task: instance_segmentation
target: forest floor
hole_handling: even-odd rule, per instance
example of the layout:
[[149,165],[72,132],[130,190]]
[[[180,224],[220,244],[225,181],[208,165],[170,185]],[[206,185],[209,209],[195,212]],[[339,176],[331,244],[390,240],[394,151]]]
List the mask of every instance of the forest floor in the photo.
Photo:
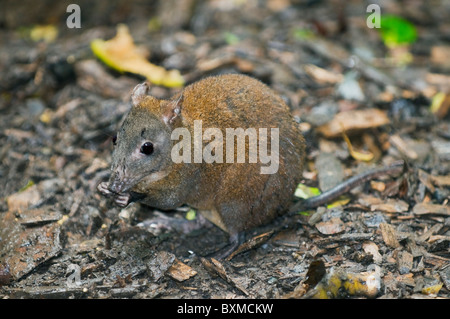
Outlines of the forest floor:
[[[296,298],[325,296],[340,298],[450,298],[450,30],[449,1],[390,1],[381,7],[382,14],[394,14],[409,20],[417,29],[417,39],[411,44],[393,48],[385,46],[378,29],[368,27],[365,1],[242,0],[133,2],[117,1],[78,1],[82,12],[81,29],[69,29],[66,25],[66,2],[6,2],[0,25],[0,298]],[[279,93],[288,103],[308,142],[303,184],[322,188],[365,170],[403,160],[407,164],[403,173],[365,183],[351,192],[343,205],[283,217],[246,234],[250,248],[228,260],[201,258],[226,245],[229,236],[211,224],[186,235],[157,225],[169,218],[184,219],[189,208],[164,213],[136,203],[122,209],[96,191],[97,184],[109,178],[113,137],[130,106],[130,91],[145,78],[112,70],[95,57],[89,45],[93,39],[112,39],[120,22],[126,24],[136,44],[148,50],[150,63],[180,71],[187,84],[212,74],[243,73],[258,78]],[[58,36],[39,41],[34,24],[52,25]],[[149,94],[167,99],[180,89],[153,85]],[[338,122],[345,127],[354,152],[344,138]],[[323,181],[324,176],[331,176],[332,181]],[[364,154],[373,158],[364,162]],[[332,290],[337,281],[341,288]]]

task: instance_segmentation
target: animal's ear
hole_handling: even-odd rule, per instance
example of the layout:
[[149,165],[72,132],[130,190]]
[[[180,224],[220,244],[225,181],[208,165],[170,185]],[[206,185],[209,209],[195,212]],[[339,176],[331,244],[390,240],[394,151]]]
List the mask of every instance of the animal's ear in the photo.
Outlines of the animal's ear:
[[138,84],[134,89],[131,95],[131,98],[133,106],[136,106],[140,104],[148,94],[149,88],[149,84],[148,86],[147,82],[143,82],[145,83]]
[[166,103],[161,104],[161,110],[162,118],[165,123],[169,125],[174,125],[175,121],[181,118],[182,105],[183,99],[183,94],[179,94],[181,95],[177,98],[173,100]]

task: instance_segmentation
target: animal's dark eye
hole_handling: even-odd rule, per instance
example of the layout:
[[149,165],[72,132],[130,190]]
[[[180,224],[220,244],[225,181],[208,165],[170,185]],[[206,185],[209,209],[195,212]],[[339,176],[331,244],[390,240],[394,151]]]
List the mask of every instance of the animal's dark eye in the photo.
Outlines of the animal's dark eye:
[[115,135],[112,137],[112,141],[113,145],[116,145],[117,139],[117,135]]
[[154,149],[153,144],[150,142],[146,142],[141,146],[140,151],[140,152],[146,155],[151,155],[153,153]]

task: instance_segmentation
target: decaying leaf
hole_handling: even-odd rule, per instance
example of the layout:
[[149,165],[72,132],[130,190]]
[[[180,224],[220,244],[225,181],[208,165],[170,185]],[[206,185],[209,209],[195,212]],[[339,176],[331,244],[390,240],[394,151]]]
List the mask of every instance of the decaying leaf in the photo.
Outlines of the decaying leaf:
[[442,288],[443,284],[444,283],[438,283],[434,284],[424,287],[421,292],[426,295],[437,295],[441,288]]
[[117,35],[112,39],[107,41],[100,39],[96,39],[91,42],[91,49],[98,58],[110,67],[120,72],[128,72],[141,75],[145,77],[152,83],[169,87],[183,87],[184,81],[178,70],[167,70],[162,67],[149,63],[140,50],[135,45],[126,25],[120,24],[117,28]]
[[430,111],[435,114],[440,118],[443,118],[448,112],[450,108],[450,95],[447,95],[443,92],[438,92],[433,96],[431,105],[430,106]]
[[363,296],[371,298],[376,297],[380,290],[381,284],[381,268],[375,265],[368,266],[368,272],[352,273],[340,268],[332,268],[328,274],[312,289],[305,295],[306,298],[323,299],[344,298],[348,296]]
[[[300,183],[297,187],[294,195],[299,198],[306,199],[317,196],[321,194],[321,192],[318,188],[306,186],[306,185]],[[328,203],[327,208],[333,208],[345,205],[346,204],[350,201],[350,198],[344,195],[338,198],[329,204]]]
[[331,121],[317,128],[318,132],[322,134],[328,138],[334,138],[340,136],[343,131],[344,127],[346,131],[355,130],[359,130],[378,127],[384,125],[388,124],[390,122],[386,112],[375,108],[360,110],[354,110],[343,112],[338,113]]
[[329,209],[342,206],[347,204],[350,202],[351,198],[345,195],[342,195],[334,201],[327,205],[328,210]]

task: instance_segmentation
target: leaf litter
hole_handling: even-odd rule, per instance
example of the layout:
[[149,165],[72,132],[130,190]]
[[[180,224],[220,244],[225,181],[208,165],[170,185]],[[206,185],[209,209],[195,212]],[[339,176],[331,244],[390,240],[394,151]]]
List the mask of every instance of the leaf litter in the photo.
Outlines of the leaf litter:
[[[414,58],[399,69],[387,55],[378,32],[365,27],[364,18],[350,12],[365,12],[363,3],[358,1],[346,4],[348,11],[339,23],[331,7],[289,2],[287,6],[272,5],[269,7],[250,1],[226,4],[190,1],[166,1],[142,7],[138,4],[109,5],[111,12],[134,12],[128,19],[126,14],[106,15],[98,23],[88,16],[82,29],[72,33],[57,25],[58,35],[52,41],[24,39],[13,29],[36,21],[39,9],[22,15],[11,6],[7,11],[12,13],[0,38],[0,297],[9,298],[285,298],[338,297],[339,298],[449,298],[450,247],[448,150],[450,131],[448,127],[448,46],[442,44],[445,26],[442,14],[445,2],[420,10],[424,3],[415,0],[410,5],[418,10],[403,12],[408,21],[418,21],[414,14],[425,22],[441,21],[444,24],[420,23],[420,31],[415,42],[406,48]],[[212,74],[242,71],[267,83],[286,100],[308,139],[308,154],[303,183],[306,187],[322,188],[315,164],[324,144],[340,164],[345,179],[358,173],[360,160],[342,137],[345,133],[354,149],[376,154],[371,165],[387,165],[401,158],[407,162],[408,172],[397,178],[384,177],[365,184],[348,193],[351,202],[332,208],[319,207],[311,213],[283,217],[248,234],[248,242],[231,260],[213,261],[199,258],[219,249],[227,240],[226,235],[208,223],[187,234],[162,228],[140,227],[152,216],[159,216],[150,208],[135,204],[121,210],[95,192],[97,184],[109,176],[111,141],[129,106],[129,94],[134,85],[147,78],[155,83],[149,93],[165,99],[178,90],[175,87]],[[118,74],[109,65],[126,59],[103,55],[117,30],[117,19],[129,26],[126,35],[132,58],[154,66],[151,75],[117,66]],[[328,22],[323,17],[314,22],[302,18],[304,15],[324,17],[321,10],[329,11]],[[134,43],[138,43],[151,53],[151,64],[145,55],[140,55]],[[175,219],[184,219],[188,208],[171,213]],[[314,275],[309,269],[320,264],[316,281],[306,281]],[[394,0],[393,11],[402,12],[402,4]],[[178,70],[166,83],[167,70]],[[178,5],[194,10],[174,12]],[[159,19],[156,13],[180,19]],[[326,119],[325,124],[307,120],[315,118]],[[349,94],[348,88],[357,88],[359,95]],[[93,11],[102,9],[102,3],[93,4]],[[90,44],[100,53],[101,59],[91,51]],[[79,281],[71,282],[79,269]]]

